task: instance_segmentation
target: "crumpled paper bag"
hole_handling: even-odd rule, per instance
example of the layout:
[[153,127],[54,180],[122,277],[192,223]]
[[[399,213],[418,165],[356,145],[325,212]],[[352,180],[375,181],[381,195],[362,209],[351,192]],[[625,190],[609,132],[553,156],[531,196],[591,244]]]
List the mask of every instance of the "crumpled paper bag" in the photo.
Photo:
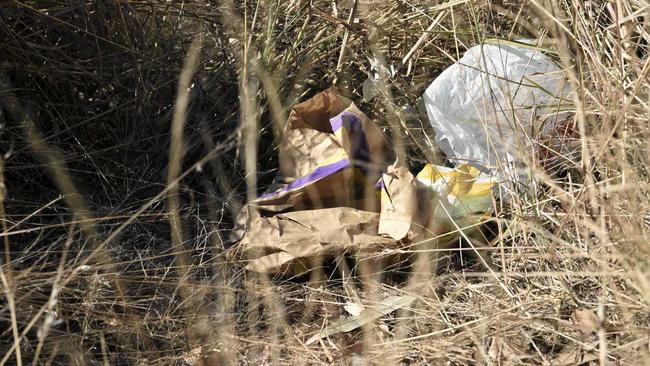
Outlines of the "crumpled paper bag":
[[269,190],[249,204],[268,211],[277,212],[289,209],[295,209],[334,207],[360,207],[371,205],[368,201],[377,199],[365,193],[376,183],[386,166],[385,159],[387,148],[386,140],[381,129],[356,107],[354,103],[338,94],[336,90],[331,88],[302,103],[294,106],[288,119],[280,146],[280,173]]
[[295,272],[295,268],[307,267],[310,260],[318,258],[325,258],[348,253],[357,253],[363,251],[378,251],[382,248],[395,247],[399,241],[378,235],[379,214],[346,207],[332,208],[281,213],[271,217],[258,217],[251,225],[240,245],[246,257],[250,260],[246,267],[248,270],[264,273],[272,273]]
[[429,196],[427,187],[416,179],[405,167],[392,165],[383,176],[380,184],[381,194],[381,207],[378,233],[398,240],[407,238],[411,240],[421,234],[430,214],[433,202]]

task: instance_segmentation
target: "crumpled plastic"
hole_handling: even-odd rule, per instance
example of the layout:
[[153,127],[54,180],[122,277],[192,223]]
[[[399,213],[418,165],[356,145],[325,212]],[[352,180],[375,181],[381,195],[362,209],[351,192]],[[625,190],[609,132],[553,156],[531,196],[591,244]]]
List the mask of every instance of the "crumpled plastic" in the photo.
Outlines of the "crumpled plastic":
[[529,148],[533,139],[553,128],[554,124],[568,117],[569,101],[569,89],[564,72],[535,46],[510,42],[500,41],[496,44],[484,44],[470,48],[460,60],[441,73],[426,90],[423,96],[429,120],[436,133],[435,141],[451,161],[465,162],[489,171],[511,166],[518,161],[519,153]]
[[446,233],[453,233],[458,234],[459,229],[469,232],[477,228],[477,225],[486,221],[493,211],[493,193],[498,185],[498,179],[495,177],[467,164],[462,164],[452,168],[427,164],[418,174],[416,178],[419,182],[427,187],[430,193],[435,199],[429,199],[436,203],[432,209],[427,226],[429,232],[440,236]]
[[367,79],[362,83],[362,95],[364,100],[369,101],[373,100],[379,93],[380,95],[382,89],[385,88],[384,81],[396,74],[396,71],[393,65],[387,66],[385,58],[381,55],[378,54],[373,57],[368,58],[370,66]]

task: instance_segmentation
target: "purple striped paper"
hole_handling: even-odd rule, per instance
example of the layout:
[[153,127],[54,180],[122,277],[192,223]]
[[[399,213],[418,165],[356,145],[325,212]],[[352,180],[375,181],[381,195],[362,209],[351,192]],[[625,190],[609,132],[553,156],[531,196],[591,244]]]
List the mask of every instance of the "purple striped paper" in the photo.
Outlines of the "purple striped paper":
[[308,174],[293,181],[277,191],[265,194],[258,198],[257,200],[261,200],[271,198],[280,194],[302,188],[307,185],[331,175],[351,166],[350,159],[344,159],[328,165],[318,167]]

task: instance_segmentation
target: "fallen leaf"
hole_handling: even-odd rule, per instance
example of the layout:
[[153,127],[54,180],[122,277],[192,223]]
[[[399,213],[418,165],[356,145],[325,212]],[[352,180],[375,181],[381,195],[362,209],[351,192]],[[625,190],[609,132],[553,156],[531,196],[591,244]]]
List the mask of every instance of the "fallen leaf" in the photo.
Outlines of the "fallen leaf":
[[199,346],[185,353],[181,356],[181,358],[186,365],[196,365],[201,359],[202,349],[203,348]]
[[488,350],[487,356],[492,363],[503,366],[512,366],[522,364],[522,355],[526,354],[513,343],[504,341],[504,339],[499,336],[495,336],[492,340]]
[[597,331],[600,323],[597,315],[593,311],[587,310],[579,310],[574,310],[573,317],[575,322],[578,327],[583,333],[588,334]]
[[552,365],[557,366],[567,366],[584,364],[590,362],[598,360],[598,356],[591,352],[586,352],[578,347],[574,346],[564,350],[555,356],[552,360]]
[[406,295],[408,296],[391,296],[386,298],[376,305],[364,309],[356,316],[352,316],[348,318],[338,321],[323,329],[316,334],[309,338],[305,344],[309,345],[323,338],[339,333],[349,332],[356,329],[396,310],[410,305],[415,300],[414,296]]
[[344,309],[352,316],[359,316],[362,311],[364,310],[364,306],[360,304],[352,303],[349,302],[344,305]]

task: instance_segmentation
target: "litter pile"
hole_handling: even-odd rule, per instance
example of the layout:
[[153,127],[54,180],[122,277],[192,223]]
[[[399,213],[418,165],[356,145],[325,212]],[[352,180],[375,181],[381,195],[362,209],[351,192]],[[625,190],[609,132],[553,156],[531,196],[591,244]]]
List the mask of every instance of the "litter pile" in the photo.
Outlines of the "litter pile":
[[456,166],[452,168],[427,164],[416,176],[399,163],[391,164],[392,156],[389,144],[381,129],[348,99],[329,89],[293,107],[286,125],[279,151],[280,171],[273,184],[262,196],[251,202],[245,212],[246,228],[240,247],[248,261],[247,269],[255,272],[300,274],[322,259],[346,253],[389,255],[393,249],[410,247],[434,239],[439,247],[475,229],[491,215],[494,205],[493,192],[504,180],[496,169],[504,162],[516,166],[518,148],[530,146],[530,142],[521,140],[534,135],[531,130],[543,131],[551,128],[564,114],[567,90],[561,70],[533,46],[483,45],[468,50],[464,57],[440,75],[426,91],[423,97],[429,119],[436,132],[436,141]]
[[[495,180],[468,165],[461,165],[454,169],[428,165],[415,177],[405,167],[387,164],[388,144],[381,130],[349,100],[341,96],[332,88],[294,107],[290,115],[280,148],[280,173],[270,191],[249,204],[261,214],[253,217],[240,245],[249,261],[247,269],[266,273],[291,272],[308,267],[310,261],[346,253],[378,253],[384,250],[407,246],[427,238],[438,237],[476,224],[492,207],[491,190]],[[449,241],[452,235],[447,235],[444,240]]]

